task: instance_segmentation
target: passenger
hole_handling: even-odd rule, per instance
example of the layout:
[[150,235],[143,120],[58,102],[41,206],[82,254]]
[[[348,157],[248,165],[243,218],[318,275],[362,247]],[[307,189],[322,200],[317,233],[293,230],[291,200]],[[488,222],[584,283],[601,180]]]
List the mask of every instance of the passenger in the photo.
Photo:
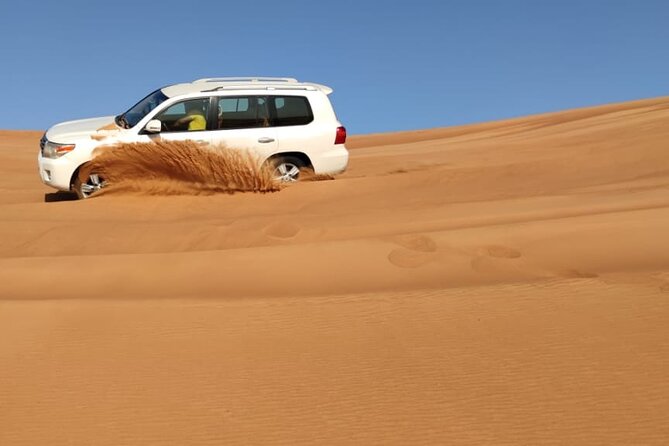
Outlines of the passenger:
[[206,130],[206,119],[203,113],[201,106],[201,102],[197,101],[193,101],[191,102],[186,102],[185,104],[187,112],[185,116],[177,120],[174,124],[175,127],[180,127],[188,123],[188,131]]

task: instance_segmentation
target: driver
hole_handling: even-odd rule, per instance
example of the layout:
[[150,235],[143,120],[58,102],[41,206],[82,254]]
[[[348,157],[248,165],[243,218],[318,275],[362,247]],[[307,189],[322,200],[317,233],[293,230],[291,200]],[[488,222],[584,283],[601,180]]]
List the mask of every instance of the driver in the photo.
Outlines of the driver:
[[174,122],[175,127],[179,127],[188,124],[188,131],[206,130],[206,120],[201,107],[202,101],[190,101],[185,103],[186,111],[186,115]]

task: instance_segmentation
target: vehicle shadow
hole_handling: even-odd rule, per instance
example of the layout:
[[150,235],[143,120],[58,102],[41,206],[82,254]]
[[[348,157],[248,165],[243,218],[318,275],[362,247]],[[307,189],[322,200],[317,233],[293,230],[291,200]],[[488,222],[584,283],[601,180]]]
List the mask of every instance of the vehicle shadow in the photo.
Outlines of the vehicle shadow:
[[69,201],[74,201],[78,199],[76,193],[70,192],[59,191],[52,193],[44,193],[44,203],[56,202]]

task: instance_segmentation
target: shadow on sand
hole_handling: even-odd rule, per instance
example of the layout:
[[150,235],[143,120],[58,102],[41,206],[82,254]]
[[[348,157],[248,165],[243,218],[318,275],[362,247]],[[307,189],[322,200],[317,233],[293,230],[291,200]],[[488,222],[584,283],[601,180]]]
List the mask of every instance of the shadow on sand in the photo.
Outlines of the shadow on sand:
[[44,193],[44,202],[48,203],[53,202],[69,201],[73,201],[78,199],[76,193],[70,192],[59,191],[52,193]]

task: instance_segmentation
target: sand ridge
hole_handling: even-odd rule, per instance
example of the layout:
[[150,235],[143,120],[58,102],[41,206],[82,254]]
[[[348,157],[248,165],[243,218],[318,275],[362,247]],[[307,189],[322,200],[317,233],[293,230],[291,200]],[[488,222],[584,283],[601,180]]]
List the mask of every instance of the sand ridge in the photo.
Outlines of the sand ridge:
[[34,162],[41,132],[0,131],[0,402],[0,444],[350,444],[665,444],[669,431],[664,419],[669,407],[667,320],[669,313],[669,170],[667,160],[669,97],[454,128],[350,137],[351,168],[333,181],[307,181],[271,194],[158,195],[110,194],[82,202],[67,201],[39,183]]

